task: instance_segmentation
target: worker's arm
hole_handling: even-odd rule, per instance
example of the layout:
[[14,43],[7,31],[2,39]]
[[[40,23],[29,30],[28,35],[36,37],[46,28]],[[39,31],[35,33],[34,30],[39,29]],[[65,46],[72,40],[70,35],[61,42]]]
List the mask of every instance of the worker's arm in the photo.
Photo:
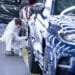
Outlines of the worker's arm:
[[18,35],[15,31],[14,33],[16,40],[27,40],[28,37],[26,36],[18,36]]

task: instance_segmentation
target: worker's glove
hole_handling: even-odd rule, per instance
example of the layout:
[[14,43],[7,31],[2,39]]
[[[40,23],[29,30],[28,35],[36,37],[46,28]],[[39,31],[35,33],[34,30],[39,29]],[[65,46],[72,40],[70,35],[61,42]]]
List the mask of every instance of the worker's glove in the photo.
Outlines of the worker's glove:
[[28,36],[25,36],[25,40],[27,41],[28,40]]

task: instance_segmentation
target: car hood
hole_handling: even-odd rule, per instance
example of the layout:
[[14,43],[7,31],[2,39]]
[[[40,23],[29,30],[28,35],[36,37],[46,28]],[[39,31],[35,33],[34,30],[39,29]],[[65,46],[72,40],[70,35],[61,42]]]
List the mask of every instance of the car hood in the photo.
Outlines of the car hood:
[[49,19],[49,25],[47,30],[49,34],[51,34],[55,36],[61,40],[62,41],[69,44],[75,45],[75,17],[73,16],[69,16],[63,15],[65,16],[56,15],[58,16],[50,16]]

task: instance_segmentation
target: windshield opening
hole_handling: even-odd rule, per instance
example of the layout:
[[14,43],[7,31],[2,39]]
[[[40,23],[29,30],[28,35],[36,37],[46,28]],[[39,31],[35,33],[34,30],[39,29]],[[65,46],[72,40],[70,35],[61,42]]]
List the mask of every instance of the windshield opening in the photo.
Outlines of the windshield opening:
[[63,10],[67,8],[75,5],[75,0],[56,0],[55,5],[54,14],[56,15],[60,14]]

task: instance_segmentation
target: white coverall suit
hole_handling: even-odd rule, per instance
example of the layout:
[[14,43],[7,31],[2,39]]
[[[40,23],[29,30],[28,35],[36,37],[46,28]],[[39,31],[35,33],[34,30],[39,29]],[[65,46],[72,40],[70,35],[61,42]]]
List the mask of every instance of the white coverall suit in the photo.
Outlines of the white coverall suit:
[[[20,44],[24,45],[21,43],[24,42],[26,37],[24,36],[20,36],[22,37],[18,36],[19,29],[21,28],[17,28],[17,26],[15,24],[14,18],[7,26],[5,31],[1,38],[0,37],[0,41],[7,43],[6,44],[6,51],[11,51],[11,49],[16,47],[17,47],[16,45],[19,44],[18,47],[20,48],[21,48],[21,45]],[[17,44],[15,44],[16,42],[17,40]],[[15,46],[15,47],[14,47],[14,46]]]

